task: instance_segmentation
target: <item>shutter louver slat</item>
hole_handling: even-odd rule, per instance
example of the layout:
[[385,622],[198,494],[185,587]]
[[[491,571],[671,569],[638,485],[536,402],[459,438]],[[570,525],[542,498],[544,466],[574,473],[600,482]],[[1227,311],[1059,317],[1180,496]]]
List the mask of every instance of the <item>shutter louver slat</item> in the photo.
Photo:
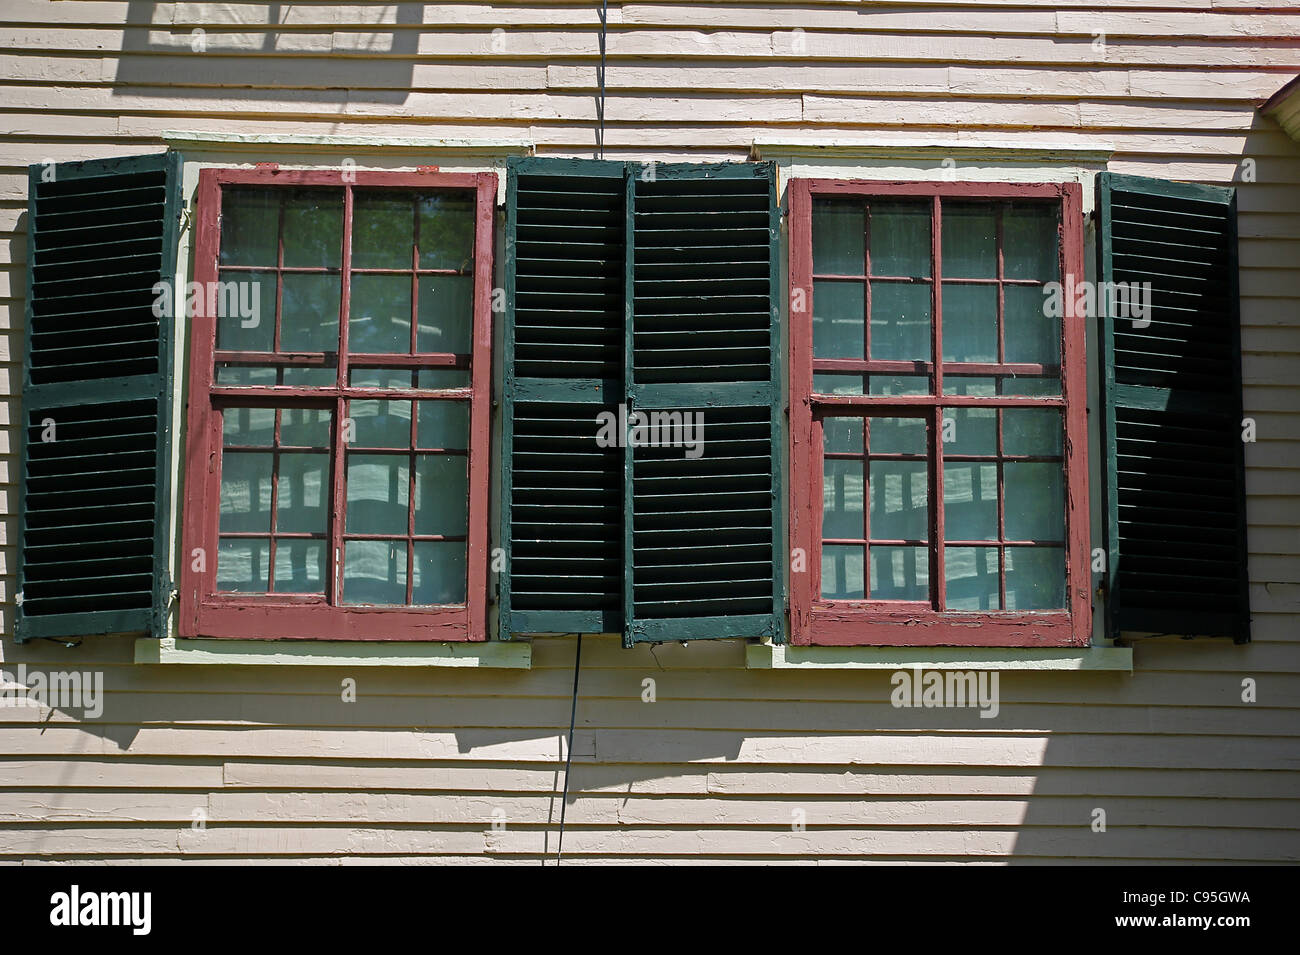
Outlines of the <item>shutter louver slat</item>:
[[1151,283],[1149,325],[1105,311],[1101,319],[1104,405],[1103,436],[1106,469],[1109,633],[1148,632],[1230,636],[1242,643],[1250,638],[1246,563],[1239,329],[1237,310],[1235,198],[1232,190],[1105,174],[1099,176],[1099,279],[1104,283]]
[[154,315],[157,283],[174,281],[180,177],[177,156],[157,155],[57,165],[48,181],[45,167],[33,166],[29,178],[29,264],[20,517],[18,638],[65,637],[121,632],[163,633],[170,590],[169,545],[172,320]]
[[777,224],[774,171],[766,163],[721,166],[659,165],[653,177],[632,177],[633,240],[632,300],[628,373],[630,405],[653,426],[655,422],[703,422],[701,454],[691,458],[683,446],[639,446],[628,449],[630,537],[625,550],[629,576],[624,593],[629,610],[624,643],[711,637],[782,637],[783,587],[777,484],[780,467],[777,347],[774,245]]

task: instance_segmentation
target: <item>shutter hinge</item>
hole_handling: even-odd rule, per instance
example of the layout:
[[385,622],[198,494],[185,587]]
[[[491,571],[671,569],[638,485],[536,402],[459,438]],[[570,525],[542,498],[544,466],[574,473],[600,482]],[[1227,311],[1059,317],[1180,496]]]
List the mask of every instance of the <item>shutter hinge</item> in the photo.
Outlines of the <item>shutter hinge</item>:
[[440,167],[435,165],[421,165],[416,167],[417,173],[424,174],[435,174],[440,171]]
[[178,221],[182,232],[193,228],[194,214],[192,206],[183,205],[179,211],[178,216]]
[[280,167],[278,162],[255,162],[253,167],[259,170],[278,171]]

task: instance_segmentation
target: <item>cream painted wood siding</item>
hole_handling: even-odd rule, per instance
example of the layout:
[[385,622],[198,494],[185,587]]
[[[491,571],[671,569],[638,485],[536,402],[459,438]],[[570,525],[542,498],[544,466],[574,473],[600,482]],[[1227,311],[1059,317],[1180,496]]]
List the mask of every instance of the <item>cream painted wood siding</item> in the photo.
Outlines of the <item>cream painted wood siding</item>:
[[[1239,185],[1245,410],[1258,424],[1258,442],[1246,446],[1254,644],[1156,639],[1135,648],[1135,673],[1003,672],[1001,714],[891,708],[889,672],[745,671],[743,646],[730,642],[621,651],[611,639],[586,641],[565,852],[567,860],[720,861],[1300,860],[1300,761],[1300,147],[1254,108],[1300,70],[1300,4],[1243,0],[1183,0],[1178,4],[1073,0],[904,2],[609,4],[607,155],[643,159],[746,159],[755,135],[872,139],[956,138],[1114,145],[1113,171]],[[12,643],[17,400],[23,337],[26,164],[158,151],[162,131],[533,139],[542,155],[592,155],[599,4],[515,3],[278,4],[4,0],[0,23],[0,392],[0,601],[0,668],[102,670],[108,691],[103,718],[79,723],[76,713],[0,706],[0,860],[393,860],[536,861],[555,846],[573,643],[538,640],[532,671],[133,665],[130,640]],[[1258,703],[1242,704],[1242,679],[1257,680]],[[357,703],[341,702],[344,678],[357,679]],[[1090,830],[1094,808],[1106,809],[1107,833]],[[644,679],[656,680],[657,703],[641,702]]]

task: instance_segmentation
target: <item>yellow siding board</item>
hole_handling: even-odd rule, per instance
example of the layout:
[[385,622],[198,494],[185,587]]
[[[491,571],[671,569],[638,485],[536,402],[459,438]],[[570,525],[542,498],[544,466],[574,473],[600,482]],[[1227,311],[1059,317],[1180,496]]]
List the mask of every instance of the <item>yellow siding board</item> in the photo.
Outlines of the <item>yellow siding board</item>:
[[[1045,144],[1069,135],[1090,146],[1113,146],[1112,171],[1239,186],[1245,413],[1256,418],[1259,440],[1246,448],[1253,645],[1163,638],[1135,642],[1133,674],[1002,672],[999,717],[981,720],[976,710],[893,709],[888,672],[748,672],[743,645],[727,642],[623,651],[613,639],[586,640],[565,861],[718,862],[1297,861],[1300,841],[1290,808],[1300,788],[1300,390],[1294,370],[1300,350],[1300,146],[1253,108],[1299,71],[1300,10],[1251,11],[1253,0],[924,0],[869,9],[852,0],[782,4],[724,2],[611,4],[606,149],[617,159],[746,159],[755,136]],[[71,710],[0,707],[0,865],[28,860],[147,862],[528,862],[554,850],[574,646],[561,638],[535,641],[531,672],[133,665],[130,638],[13,645],[15,456],[26,256],[26,164],[159,151],[164,131],[532,140],[542,155],[592,155],[598,56],[596,8],[561,2],[295,5],[8,0],[0,40],[0,348],[0,555],[0,668],[77,669],[103,673],[105,716],[90,722]],[[1109,836],[1100,839],[1088,827],[1093,806],[1108,809]],[[341,702],[340,682],[358,678],[358,703]],[[208,53],[191,52],[192,28],[202,26]],[[654,678],[659,703],[641,703],[644,679]],[[1241,702],[1244,679],[1256,680],[1257,704]],[[796,809],[806,810],[808,832],[789,831]],[[197,808],[211,816],[206,832],[189,827]],[[505,812],[508,829],[492,832],[493,810]]]

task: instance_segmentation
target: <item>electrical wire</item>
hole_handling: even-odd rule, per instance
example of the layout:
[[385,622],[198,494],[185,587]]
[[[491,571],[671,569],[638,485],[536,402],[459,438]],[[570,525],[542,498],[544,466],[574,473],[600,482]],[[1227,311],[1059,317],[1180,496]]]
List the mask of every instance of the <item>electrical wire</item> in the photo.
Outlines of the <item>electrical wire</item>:
[[599,36],[600,56],[600,64],[598,73],[599,95],[597,106],[597,118],[598,122],[597,139],[598,159],[604,159],[604,126],[606,91],[605,86],[606,58],[607,6],[607,0],[602,0],[600,17],[601,27]]
[[[563,840],[565,828],[571,766],[576,722],[576,713],[581,665],[582,633],[577,633],[570,721],[566,751],[560,822],[557,844],[556,865],[561,865]],[[599,96],[597,104],[597,150],[599,159],[604,159],[604,124],[606,91],[605,86],[607,23],[607,0],[602,0],[600,15],[600,30],[599,37],[600,63],[598,71]]]
[[560,865],[565,824],[576,717],[576,708],[578,697],[582,642],[582,634],[578,632],[577,637],[570,722],[566,752],[560,823],[557,847],[556,866]]

